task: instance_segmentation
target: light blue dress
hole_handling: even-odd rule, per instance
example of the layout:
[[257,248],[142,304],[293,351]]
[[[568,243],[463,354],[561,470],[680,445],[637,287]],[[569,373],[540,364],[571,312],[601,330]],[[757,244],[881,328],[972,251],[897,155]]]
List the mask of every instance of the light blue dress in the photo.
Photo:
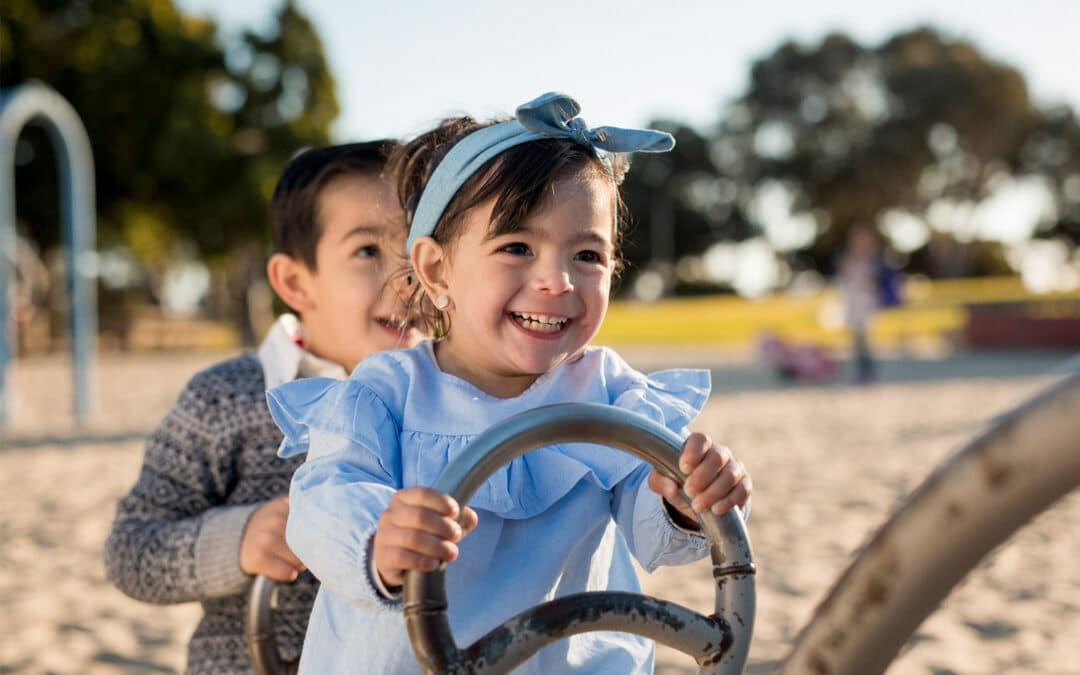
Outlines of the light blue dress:
[[[292,479],[287,543],[322,582],[310,620],[300,666],[300,673],[418,673],[398,601],[389,601],[377,592],[371,577],[369,555],[377,521],[396,488],[433,484],[443,468],[486,428],[516,413],[546,404],[575,401],[612,404],[644,415],[682,435],[707,400],[710,384],[707,370],[668,370],[646,376],[631,368],[611,350],[597,347],[541,376],[525,393],[510,399],[498,399],[439,369],[428,341],[411,349],[377,353],[365,359],[347,380],[305,379],[279,386],[268,393],[271,412],[286,436],[279,455],[309,454]],[[707,539],[673,525],[659,497],[646,486],[650,466],[628,453],[596,445],[564,444],[531,451],[499,469],[480,487],[470,503],[479,515],[479,526],[460,543],[460,557],[447,568],[448,617],[458,645],[467,645],[518,612],[556,597],[589,590],[640,591],[631,555],[646,569],[687,563],[708,555]],[[605,632],[575,636],[544,648],[514,673],[652,673],[653,642],[633,635]]]

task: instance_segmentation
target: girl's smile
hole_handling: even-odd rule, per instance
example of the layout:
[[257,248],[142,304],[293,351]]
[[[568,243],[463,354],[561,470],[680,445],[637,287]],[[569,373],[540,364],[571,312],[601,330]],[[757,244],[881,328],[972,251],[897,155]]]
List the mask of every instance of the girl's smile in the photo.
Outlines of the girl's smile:
[[571,321],[568,317],[526,312],[510,312],[509,316],[516,326],[529,335],[542,339],[555,339],[567,329]]

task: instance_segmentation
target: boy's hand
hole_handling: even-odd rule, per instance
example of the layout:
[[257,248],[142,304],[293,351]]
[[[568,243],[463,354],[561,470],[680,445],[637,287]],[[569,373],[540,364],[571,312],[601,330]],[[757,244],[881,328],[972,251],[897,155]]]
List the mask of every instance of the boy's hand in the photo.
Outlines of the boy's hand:
[[294,581],[305,566],[293,553],[285,542],[285,529],[289,508],[288,496],[284,495],[266,502],[255,510],[248,521],[243,533],[240,548],[240,566],[245,573],[253,575],[264,575],[272,579],[285,582]]
[[649,477],[649,487],[696,525],[696,513],[702,513],[709,509],[718,516],[736,506],[745,506],[752,490],[752,481],[744,466],[736,460],[727,446],[713,444],[709,436],[699,433],[693,433],[685,440],[679,461],[680,467],[688,476],[683,489],[692,500],[691,505],[680,495],[678,483],[653,470]]
[[428,488],[412,487],[399,490],[393,495],[389,506],[381,515],[374,538],[374,563],[383,583],[389,586],[402,586],[406,570],[432,571],[443,561],[453,561],[458,555],[457,543],[477,525],[478,515],[469,507],[462,508],[449,496]]

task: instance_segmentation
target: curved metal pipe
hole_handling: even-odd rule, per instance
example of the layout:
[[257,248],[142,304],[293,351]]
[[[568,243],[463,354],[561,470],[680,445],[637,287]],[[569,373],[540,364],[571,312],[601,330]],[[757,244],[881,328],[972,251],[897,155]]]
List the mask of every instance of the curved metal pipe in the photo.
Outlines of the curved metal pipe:
[[864,675],[883,672],[916,628],[978,561],[1035,515],[1080,485],[1080,373],[1062,381],[994,422],[993,427],[972,441],[927,479],[878,532],[834,586],[801,633],[781,672],[787,674]]
[[[445,566],[431,573],[410,572],[406,578],[404,593],[406,623],[419,661],[425,672],[506,673],[547,644],[569,635],[594,630],[624,630],[649,637],[694,655],[704,673],[740,673],[745,665],[755,614],[752,553],[740,513],[733,511],[719,517],[707,513],[699,520],[710,541],[716,585],[716,615],[707,618],[674,604],[632,594],[612,593],[588,593],[555,600],[517,615],[467,649],[458,650],[446,619]],[[465,504],[487,477],[504,464],[530,450],[562,442],[588,442],[616,447],[647,460],[663,473],[681,483],[687,478],[677,467],[681,441],[673,432],[642,417],[614,407],[594,404],[563,404],[542,407],[511,417],[477,437],[461,455],[448,465],[432,487]]]
[[277,583],[268,577],[259,575],[255,578],[249,591],[245,620],[244,633],[250,659],[255,675],[295,675],[298,669],[298,661],[284,661],[278,652],[275,633],[273,628],[272,613],[277,607]]
[[[73,107],[55,91],[40,82],[30,82],[3,92],[0,98],[0,315],[6,325],[8,313],[6,288],[9,279],[8,260],[15,261],[16,210],[15,205],[15,147],[22,129],[32,121],[41,121],[48,132],[58,159],[61,196],[61,223],[67,250],[67,289],[71,310],[74,414],[79,421],[85,421],[91,411],[90,372],[97,334],[96,290],[92,257],[96,246],[96,215],[93,160],[90,142],[83,124]],[[12,398],[11,385],[5,378],[7,361],[12,357],[16,342],[13,326],[0,326],[0,424],[9,415]]]

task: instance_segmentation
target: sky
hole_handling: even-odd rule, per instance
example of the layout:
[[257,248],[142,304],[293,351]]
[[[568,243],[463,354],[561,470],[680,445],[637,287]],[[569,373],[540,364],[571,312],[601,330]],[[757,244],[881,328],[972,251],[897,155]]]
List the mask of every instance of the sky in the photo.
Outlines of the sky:
[[[569,93],[583,105],[583,116],[590,124],[641,125],[660,117],[684,122],[703,130],[718,121],[724,104],[743,92],[753,59],[766,55],[787,38],[812,45],[834,29],[846,32],[865,45],[875,45],[899,31],[927,24],[954,36],[969,39],[987,55],[1021,69],[1037,102],[1044,105],[1067,103],[1080,111],[1080,39],[1080,0],[911,0],[876,4],[861,0],[758,0],[736,3],[729,0],[673,0],[663,6],[654,0],[579,0],[569,3],[514,3],[509,0],[440,1],[436,0],[365,0],[361,2],[298,0],[297,5],[312,19],[320,35],[337,87],[341,113],[334,127],[335,141],[391,136],[400,137],[423,131],[444,116],[463,112],[482,117],[511,112],[519,104],[551,89]],[[278,3],[265,0],[176,0],[183,12],[210,15],[227,31],[266,27]]]
[[[511,0],[294,0],[318,29],[336,86],[341,113],[332,130],[335,142],[408,136],[427,130],[445,116],[466,113],[481,118],[511,113],[518,105],[548,91],[561,91],[576,98],[589,125],[646,126],[651,119],[677,120],[707,133],[720,120],[725,105],[745,91],[752,64],[788,39],[812,46],[830,32],[843,31],[865,46],[874,47],[899,32],[927,25],[950,37],[970,40],[985,56],[1020,69],[1037,104],[1047,107],[1065,104],[1080,112],[1080,0],[904,0],[885,3],[862,0],[669,0],[578,0],[566,3],[516,3]],[[924,243],[932,228],[967,237],[995,239],[1009,244],[1019,271],[1063,268],[1028,241],[1051,201],[1047,187],[1011,181],[983,204],[942,204],[924,219],[903,213],[889,215],[880,224],[898,250],[913,250]],[[804,214],[789,213],[786,198],[761,191],[766,241],[751,240],[728,252],[723,242],[704,257],[711,277],[731,280],[740,292],[754,296],[776,286],[782,276],[771,250],[782,250],[814,231]],[[277,0],[175,0],[182,11],[211,16],[227,35],[271,25]],[[1062,283],[1053,275],[1042,275],[1046,289]],[[1080,287],[1080,268],[1069,283]]]

